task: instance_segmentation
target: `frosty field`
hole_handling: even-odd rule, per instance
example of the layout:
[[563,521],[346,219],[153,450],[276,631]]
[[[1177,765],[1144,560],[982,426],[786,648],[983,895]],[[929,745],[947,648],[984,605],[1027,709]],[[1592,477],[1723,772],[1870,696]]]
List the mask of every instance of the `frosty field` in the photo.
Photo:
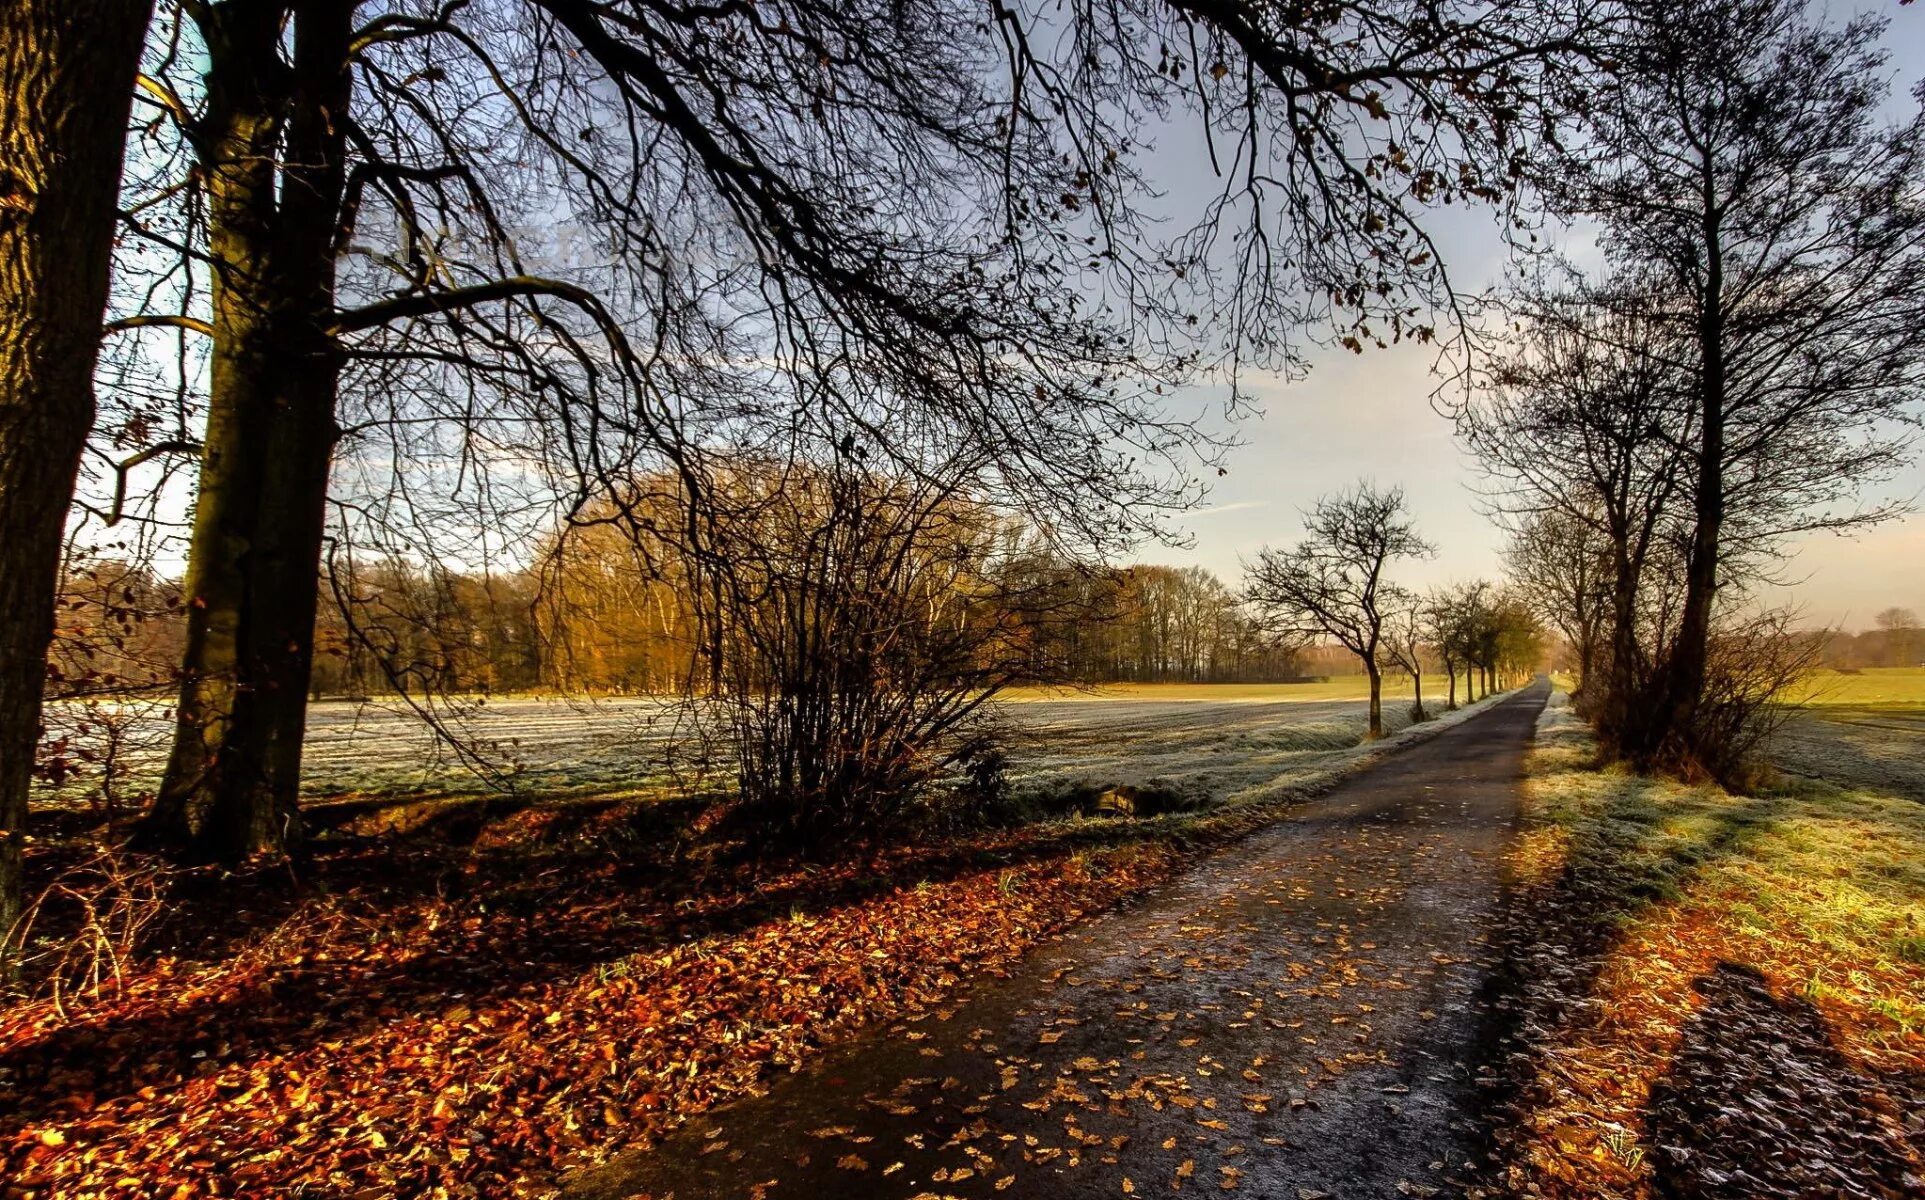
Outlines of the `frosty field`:
[[[1010,749],[1013,782],[1019,785],[1085,779],[1101,784],[1158,780],[1190,792],[1220,797],[1273,778],[1286,768],[1354,748],[1365,728],[1366,707],[1353,685],[1351,698],[1299,698],[1281,685],[1216,700],[1204,688],[1181,688],[1164,697],[1147,688],[1085,693],[1020,695],[998,705],[991,715]],[[480,705],[460,715],[459,726],[515,786],[543,792],[575,794],[673,786],[663,758],[672,745],[687,749],[691,732],[678,706],[651,698],[602,700],[512,699]],[[306,790],[315,795],[422,791],[475,792],[490,786],[427,731],[413,714],[373,705],[322,704],[310,719]],[[1386,700],[1386,723],[1393,732],[1408,725],[1408,700]],[[1304,685],[1306,691],[1329,693],[1330,685]]]
[[1791,774],[1823,778],[1842,785],[1871,788],[1925,803],[1925,668],[1887,668],[1852,673],[1824,672],[1810,680],[1803,698],[1807,706],[1780,731],[1774,749],[1779,766]]
[[[669,765],[669,749],[679,747],[684,760],[697,747],[694,732],[682,707],[658,698],[575,699],[516,697],[469,701],[437,715],[455,739],[437,738],[418,715],[397,701],[321,701],[310,710],[303,791],[311,797],[470,795],[508,789],[558,796],[673,790],[681,782]],[[1128,685],[1091,691],[1025,691],[998,702],[991,715],[1010,750],[1012,780],[1019,786],[1157,781],[1198,796],[1221,797],[1352,751],[1366,726],[1361,678],[1289,685]],[[127,747],[120,790],[129,795],[150,784],[161,765],[167,730],[162,706],[121,713]],[[1409,725],[1409,680],[1386,681],[1385,722],[1392,732]],[[1434,711],[1443,694],[1441,681],[1426,680],[1425,694]]]

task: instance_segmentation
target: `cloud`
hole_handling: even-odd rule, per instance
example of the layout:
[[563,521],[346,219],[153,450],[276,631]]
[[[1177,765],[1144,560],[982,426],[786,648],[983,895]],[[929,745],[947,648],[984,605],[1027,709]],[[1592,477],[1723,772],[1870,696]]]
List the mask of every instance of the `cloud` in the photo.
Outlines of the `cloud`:
[[1196,510],[1185,515],[1190,518],[1204,517],[1243,510],[1256,509],[1268,507],[1269,501],[1240,501]]

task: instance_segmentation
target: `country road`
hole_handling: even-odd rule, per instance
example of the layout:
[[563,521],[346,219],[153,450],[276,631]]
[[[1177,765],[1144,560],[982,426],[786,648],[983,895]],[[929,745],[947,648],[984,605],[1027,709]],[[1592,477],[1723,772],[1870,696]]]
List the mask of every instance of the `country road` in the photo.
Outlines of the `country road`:
[[1143,901],[1095,920],[1032,955],[1009,977],[982,979],[950,1008],[861,1037],[774,1083],[768,1093],[700,1116],[653,1150],[633,1153],[570,1181],[569,1200],[857,1197],[1108,1197],[1206,1191],[1298,1200],[1457,1195],[1477,1144],[1478,1070],[1491,1033],[1478,998],[1487,980],[1500,891],[1501,854],[1516,818],[1521,760],[1549,686],[1542,682],[1304,805],[1295,817],[1199,863]]

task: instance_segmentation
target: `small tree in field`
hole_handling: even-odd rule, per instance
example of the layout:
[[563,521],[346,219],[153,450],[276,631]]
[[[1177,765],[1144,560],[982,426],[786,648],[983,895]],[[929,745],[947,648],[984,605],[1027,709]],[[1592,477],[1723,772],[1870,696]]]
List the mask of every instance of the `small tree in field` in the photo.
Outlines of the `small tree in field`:
[[1401,488],[1381,489],[1363,482],[1350,491],[1319,500],[1306,517],[1306,536],[1290,550],[1263,549],[1249,571],[1246,593],[1278,629],[1303,637],[1330,637],[1358,657],[1368,678],[1370,689],[1368,739],[1382,737],[1381,678],[1385,621],[1395,592],[1383,575],[1394,559],[1428,556],[1434,549],[1417,534],[1407,512]]
[[1384,646],[1390,661],[1409,675],[1413,683],[1414,697],[1411,713],[1413,721],[1420,722],[1428,719],[1424,706],[1422,690],[1423,661],[1431,628],[1423,604],[1418,596],[1402,589],[1394,589],[1384,628]]

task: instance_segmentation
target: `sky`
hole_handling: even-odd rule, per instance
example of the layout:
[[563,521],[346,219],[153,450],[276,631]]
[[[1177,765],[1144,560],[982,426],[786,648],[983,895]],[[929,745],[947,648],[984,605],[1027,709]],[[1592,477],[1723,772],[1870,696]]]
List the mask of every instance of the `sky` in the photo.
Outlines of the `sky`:
[[[1501,576],[1502,533],[1479,508],[1477,471],[1454,441],[1449,421],[1433,409],[1432,349],[1409,345],[1357,355],[1337,348],[1315,352],[1308,377],[1292,382],[1255,374],[1245,380],[1265,412],[1235,428],[1245,444],[1230,453],[1227,476],[1216,480],[1206,504],[1179,522],[1189,545],[1142,547],[1137,561],[1204,566],[1232,585],[1242,577],[1242,564],[1266,544],[1288,544],[1301,534],[1300,512],[1320,496],[1365,479],[1402,486],[1421,533],[1439,549],[1432,559],[1398,565],[1397,581],[1418,588],[1452,580]],[[1925,511],[1847,538],[1827,534],[1799,541],[1772,598],[1799,604],[1809,624],[1865,629],[1877,611],[1897,604],[1925,614]],[[1441,214],[1436,231],[1457,287],[1476,290],[1498,282],[1505,262],[1488,217],[1456,211]],[[1892,21],[1885,37],[1895,75],[1894,102],[1911,105],[1910,90],[1925,71],[1925,6],[1886,2],[1834,6],[1834,14],[1882,10]],[[1911,467],[1876,494],[1909,498],[1925,509],[1925,464],[1915,458]],[[1184,399],[1200,412],[1214,408],[1213,397],[1200,391]]]

